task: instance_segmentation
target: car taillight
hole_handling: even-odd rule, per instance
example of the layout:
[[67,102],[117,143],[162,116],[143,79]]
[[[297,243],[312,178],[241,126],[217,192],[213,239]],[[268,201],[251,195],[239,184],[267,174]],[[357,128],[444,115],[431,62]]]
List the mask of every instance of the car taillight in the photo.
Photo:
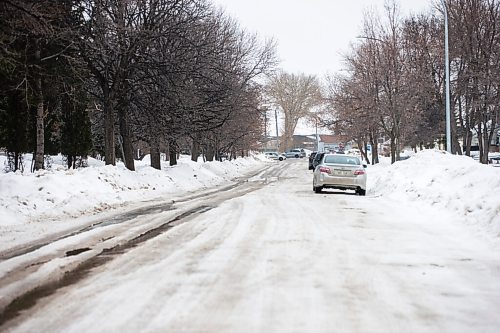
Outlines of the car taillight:
[[356,170],[354,171],[354,175],[361,175],[365,174],[365,170],[361,169]]
[[330,174],[331,172],[331,171],[328,167],[324,167],[322,165],[319,169],[320,172],[326,173]]

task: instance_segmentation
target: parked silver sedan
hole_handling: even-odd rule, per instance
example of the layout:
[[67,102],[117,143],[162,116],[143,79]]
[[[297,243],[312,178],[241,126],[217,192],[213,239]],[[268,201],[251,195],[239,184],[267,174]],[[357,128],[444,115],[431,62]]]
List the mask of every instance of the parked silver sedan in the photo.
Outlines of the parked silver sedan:
[[319,193],[324,189],[328,188],[344,190],[355,190],[358,195],[366,195],[366,188],[367,174],[365,168],[366,166],[362,164],[359,158],[355,156],[336,154],[325,154],[318,165],[316,167],[313,174],[313,188],[314,192]]

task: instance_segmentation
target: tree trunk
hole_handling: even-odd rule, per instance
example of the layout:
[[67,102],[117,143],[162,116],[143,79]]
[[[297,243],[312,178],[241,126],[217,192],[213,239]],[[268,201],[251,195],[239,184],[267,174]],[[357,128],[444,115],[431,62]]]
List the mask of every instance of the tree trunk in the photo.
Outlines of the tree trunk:
[[38,97],[36,119],[36,148],[34,170],[40,170],[44,168],[44,135],[45,137],[44,130],[44,108],[43,97],[41,89],[41,79],[38,79],[39,82],[37,82]]
[[464,144],[465,155],[470,156],[471,148],[472,137],[472,133],[468,130],[467,130],[465,135],[463,136],[466,137],[466,144]]
[[14,152],[14,163],[13,170],[15,173],[18,169],[19,170],[23,171],[23,167],[22,162],[23,164],[22,157],[23,156],[22,154],[18,152]]
[[396,149],[396,140],[395,136],[391,135],[390,139],[391,155],[391,164],[395,163],[396,159],[397,156],[395,155],[397,154]]
[[370,164],[369,157],[368,159],[367,152],[367,144],[365,140],[361,140],[357,139],[355,140],[362,157],[362,160],[364,160],[369,164]]
[[161,160],[159,144],[157,140],[155,139],[151,139],[150,146],[150,152],[151,166],[156,169],[161,170]]
[[477,135],[479,147],[479,161],[482,163],[484,163],[484,153],[483,142],[482,138],[483,134],[482,124],[481,121],[478,125],[478,130]]
[[105,139],[104,137],[105,145],[105,165],[116,165],[115,150],[115,135],[114,131],[115,119],[114,112],[110,98],[108,93],[104,92],[104,109],[105,117],[104,121],[105,131]]
[[378,152],[378,142],[376,142],[376,141],[373,134],[370,134],[370,143],[372,147],[372,165],[379,163]]
[[[41,75],[35,79],[35,90],[37,107],[36,118],[36,146],[35,157],[34,170],[40,170],[44,168],[44,136],[45,138],[44,129],[44,104],[42,88],[42,80]],[[39,62],[41,58],[40,49],[40,40],[36,40],[36,49],[35,53],[36,61]]]
[[398,161],[400,160],[400,156],[401,146],[400,142],[401,138],[401,134],[400,130],[399,125],[395,127],[395,135],[394,139],[395,145],[395,160]]
[[170,166],[177,165],[177,144],[175,140],[169,140],[169,154]]
[[372,165],[379,163],[379,156],[377,143],[373,144],[372,142]]
[[462,155],[462,150],[458,139],[457,130],[457,126],[455,118],[454,113],[452,113],[450,122],[451,122],[450,126],[451,132],[451,141],[452,149],[450,150],[453,154],[457,154]]
[[206,149],[205,152],[206,161],[212,161],[214,160],[215,152],[214,148],[212,144],[208,144]]
[[482,137],[478,138],[479,140],[483,142],[482,145],[482,158],[481,163],[486,164],[488,164],[489,156],[489,150],[493,133],[493,129],[494,127],[493,125],[491,130],[488,130],[487,124],[488,123],[483,121],[483,126],[484,124],[483,130]]
[[132,142],[131,133],[129,128],[126,111],[121,107],[118,114],[119,118],[120,134],[121,134],[123,147],[124,156],[123,157],[126,168],[132,171],[135,171],[134,156],[134,150]]
[[200,148],[201,148],[199,143],[197,140],[193,140],[191,150],[191,160],[195,162],[197,162],[200,155]]
[[483,159],[481,162],[484,164],[488,164],[489,157],[490,139],[489,132],[486,127],[483,132],[483,139],[482,137],[483,143]]

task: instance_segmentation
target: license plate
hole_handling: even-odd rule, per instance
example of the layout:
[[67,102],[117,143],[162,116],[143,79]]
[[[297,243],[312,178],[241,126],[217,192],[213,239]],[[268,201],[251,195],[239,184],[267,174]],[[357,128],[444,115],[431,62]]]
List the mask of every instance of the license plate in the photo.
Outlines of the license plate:
[[336,175],[341,176],[348,176],[350,175],[350,171],[346,170],[340,170],[336,169],[335,172]]

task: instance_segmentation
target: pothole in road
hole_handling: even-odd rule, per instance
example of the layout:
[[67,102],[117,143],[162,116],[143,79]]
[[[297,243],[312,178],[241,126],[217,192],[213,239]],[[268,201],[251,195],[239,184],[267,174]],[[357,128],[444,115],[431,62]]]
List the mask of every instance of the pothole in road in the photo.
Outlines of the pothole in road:
[[69,256],[74,256],[79,254],[90,250],[91,249],[87,247],[85,248],[81,248],[73,250],[67,251],[66,254],[67,258]]

